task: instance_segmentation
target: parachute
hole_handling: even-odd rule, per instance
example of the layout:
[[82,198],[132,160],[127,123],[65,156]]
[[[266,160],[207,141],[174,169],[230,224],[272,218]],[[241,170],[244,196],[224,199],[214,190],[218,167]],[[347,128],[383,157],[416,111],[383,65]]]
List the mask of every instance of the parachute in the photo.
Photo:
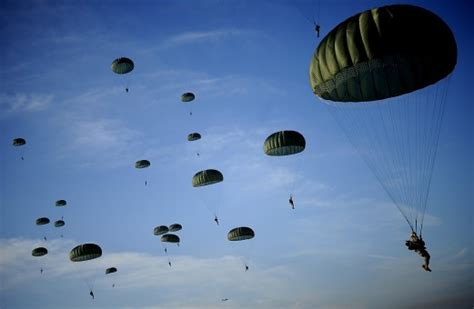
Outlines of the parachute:
[[254,238],[255,234],[253,230],[249,227],[236,227],[238,228],[231,229],[228,233],[227,237],[229,241],[239,241],[246,240]]
[[112,273],[117,272],[117,268],[113,267],[109,267],[111,268],[107,268],[105,272],[105,274],[109,274]]
[[194,133],[190,133],[187,137],[187,140],[190,141],[195,141],[201,139],[201,135],[199,133],[195,132]]
[[46,255],[48,252],[49,251],[45,248],[43,247],[39,247],[32,250],[32,256],[37,257]]
[[66,206],[67,205],[67,201],[65,200],[58,200],[55,202],[55,206],[58,207]]
[[69,256],[70,260],[73,262],[80,262],[94,259],[99,257],[102,255],[102,251],[101,247],[96,244],[92,243],[85,243],[87,244],[82,244],[75,247],[70,251]]
[[117,74],[125,74],[131,72],[134,68],[134,64],[132,60],[128,58],[124,57],[123,57],[115,59],[112,63],[111,66],[112,71]]
[[158,236],[164,234],[168,233],[169,232],[169,228],[167,226],[161,225],[162,226],[158,226],[154,228],[154,235]]
[[12,145],[16,147],[25,145],[26,144],[26,140],[23,138],[14,138],[12,144]]
[[454,36],[447,24],[439,17],[426,9],[411,5],[390,5],[366,11],[349,18],[330,31],[317,47],[310,65],[309,79],[314,94],[323,99],[329,110],[412,229],[421,235],[440,131],[446,103],[449,77],[457,62],[457,48]]
[[282,131],[271,134],[265,141],[264,144],[264,151],[266,155],[273,156],[283,156],[296,154],[301,152],[305,149],[306,143],[303,135],[298,132],[294,131]]
[[186,92],[181,95],[181,101],[185,103],[193,101],[195,99],[195,95],[191,92]]
[[176,232],[181,230],[182,229],[182,225],[180,224],[176,224],[178,223],[174,224],[173,224],[169,226],[169,231],[172,232]]
[[42,218],[38,218],[36,221],[36,225],[45,225],[50,223],[50,219],[46,217],[40,217]]
[[217,170],[213,169],[207,169],[209,170],[204,170],[197,173],[193,176],[192,181],[192,186],[195,187],[200,187],[215,184],[223,181],[223,176],[221,172]]
[[62,220],[57,220],[56,222],[55,220],[54,226],[57,227],[61,227],[65,225],[65,222]]
[[149,167],[151,163],[147,160],[140,160],[135,163],[135,168],[139,169],[144,168],[145,168]]
[[175,243],[179,244],[180,240],[179,236],[178,236],[174,234],[166,234],[161,237],[161,242],[168,243]]

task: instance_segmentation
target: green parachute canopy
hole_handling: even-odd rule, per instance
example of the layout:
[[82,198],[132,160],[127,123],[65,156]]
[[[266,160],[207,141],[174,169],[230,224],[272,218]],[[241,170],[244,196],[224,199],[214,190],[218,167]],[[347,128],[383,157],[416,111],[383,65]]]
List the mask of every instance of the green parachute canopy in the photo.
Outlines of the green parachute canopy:
[[187,140],[190,141],[195,141],[201,139],[201,135],[199,133],[195,132],[194,133],[190,133],[187,137]]
[[115,267],[109,267],[111,268],[107,268],[105,272],[105,274],[108,274],[117,272],[117,268]]
[[177,235],[173,234],[166,234],[161,237],[161,242],[172,243],[178,243],[179,245],[180,239]]
[[207,169],[209,170],[204,170],[197,173],[193,176],[192,181],[192,186],[194,187],[198,187],[210,185],[218,183],[223,181],[223,175],[220,171],[213,169]]
[[158,236],[164,234],[168,233],[169,232],[169,228],[168,227],[164,225],[161,225],[154,228],[154,235]]
[[270,156],[283,156],[295,154],[302,152],[305,149],[306,143],[303,135],[298,132],[294,131],[280,131],[272,134],[265,140],[263,148],[265,153]]
[[102,249],[97,244],[91,243],[85,243],[87,244],[82,244],[75,247],[70,251],[69,256],[71,261],[74,262],[80,262],[89,260],[97,258],[101,256],[102,254]]
[[325,100],[347,102],[358,102],[379,100],[412,92],[437,82],[452,72],[457,62],[457,48],[453,33],[442,19],[428,10],[412,5],[391,5],[365,11],[349,18],[330,31],[318,46],[310,64],[310,83],[314,93]]
[[114,73],[119,74],[125,74],[131,72],[134,68],[134,64],[132,60],[128,58],[124,57],[123,57],[115,59],[112,63],[111,68]]
[[48,252],[49,251],[45,248],[43,247],[39,247],[32,250],[32,256],[33,256],[37,257],[46,255]]
[[182,225],[180,224],[176,224],[178,223],[174,224],[173,224],[169,226],[169,231],[172,232],[176,232],[181,230],[182,229]]
[[228,233],[227,237],[229,241],[239,241],[246,240],[254,238],[255,234],[253,230],[249,227],[236,227],[238,228],[231,229]]
[[181,101],[187,103],[185,102],[190,102],[194,100],[195,99],[195,95],[191,92],[186,92],[181,95]]
[[140,160],[135,163],[135,168],[139,169],[144,168],[145,168],[149,167],[151,163],[149,162],[151,161],[145,160]]
[[40,217],[42,218],[38,218],[36,221],[36,225],[45,225],[50,223],[50,219],[46,217]]
[[56,222],[55,220],[54,226],[57,227],[61,227],[65,225],[65,222],[62,220],[57,220]]
[[25,145],[26,144],[26,140],[23,138],[14,138],[12,144],[12,145],[16,147]]
[[67,201],[65,200],[58,200],[55,202],[55,206],[60,207],[65,206],[67,205]]

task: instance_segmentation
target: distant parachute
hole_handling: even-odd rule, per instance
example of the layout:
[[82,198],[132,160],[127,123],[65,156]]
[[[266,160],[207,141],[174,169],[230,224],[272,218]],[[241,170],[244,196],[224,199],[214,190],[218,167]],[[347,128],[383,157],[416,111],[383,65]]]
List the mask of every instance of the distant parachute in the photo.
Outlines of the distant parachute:
[[265,141],[264,144],[264,151],[266,155],[273,156],[283,156],[295,154],[302,152],[305,148],[306,142],[302,134],[298,132],[294,131],[282,131],[271,134]]
[[65,200],[58,200],[55,202],[55,206],[60,207],[65,206],[67,205],[67,201]]
[[12,144],[12,145],[16,147],[25,145],[26,144],[26,140],[23,138],[14,138]]
[[49,251],[45,248],[43,247],[39,247],[32,250],[32,256],[33,256],[37,257],[46,255],[48,252]]
[[175,243],[179,244],[180,240],[179,236],[178,236],[174,234],[166,234],[161,237],[161,242],[170,243]]
[[102,249],[97,244],[89,243],[85,243],[87,244],[82,244],[75,247],[70,251],[69,256],[71,261],[74,262],[80,262],[89,260],[97,258],[101,256],[102,254]]
[[149,167],[151,163],[147,160],[140,160],[135,163],[135,167],[138,169],[145,168]]
[[42,218],[38,218],[36,221],[36,225],[45,225],[50,223],[50,219],[46,217],[40,217]]
[[223,176],[221,172],[217,170],[213,169],[207,169],[209,170],[204,170],[197,173],[193,176],[192,181],[192,186],[195,187],[200,187],[215,184],[223,181]]
[[312,58],[309,70],[309,80],[314,94],[323,99],[327,107],[406,220],[412,230],[421,235],[423,223],[447,96],[450,75],[457,62],[457,45],[451,29],[441,18],[426,9],[411,5],[389,5],[362,12],[347,19],[331,30],[318,46]]
[[229,231],[227,237],[229,241],[239,241],[246,240],[254,238],[255,234],[253,230],[249,227],[238,227]]
[[193,101],[195,99],[195,95],[191,92],[186,92],[181,95],[181,101],[186,103],[189,102]]
[[112,273],[117,272],[117,268],[115,267],[109,267],[111,268],[107,268],[105,272],[105,274],[109,274]]
[[173,224],[169,226],[169,231],[172,232],[176,232],[181,230],[182,229],[182,225],[180,224],[176,224],[178,223],[174,224]]
[[164,225],[161,225],[154,228],[154,235],[158,236],[164,234],[168,233],[169,232],[169,228],[168,227]]
[[187,138],[188,141],[195,141],[201,139],[201,135],[199,133],[195,132],[194,133],[190,133]]
[[115,59],[112,63],[111,68],[114,73],[119,74],[125,74],[131,72],[134,68],[134,64],[132,60],[128,58],[124,57],[123,57]]
[[65,225],[65,222],[62,220],[57,220],[56,222],[55,220],[54,226],[57,227],[61,227]]

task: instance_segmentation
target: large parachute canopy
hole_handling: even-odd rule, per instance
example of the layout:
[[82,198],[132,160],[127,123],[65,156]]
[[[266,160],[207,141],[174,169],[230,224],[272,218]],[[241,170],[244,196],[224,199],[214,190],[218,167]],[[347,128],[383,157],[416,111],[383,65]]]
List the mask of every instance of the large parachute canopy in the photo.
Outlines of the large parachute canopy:
[[49,251],[45,248],[43,247],[39,247],[32,250],[32,256],[37,257],[46,255],[48,252]]
[[23,138],[14,138],[12,144],[12,145],[16,147],[25,145],[26,144],[26,140]]
[[369,10],[355,15],[342,22],[329,32],[316,49],[309,68],[309,79],[314,94],[323,99],[330,111],[412,229],[421,235],[440,131],[446,103],[449,77],[457,62],[457,48],[454,36],[447,24],[439,17],[426,9],[411,5],[390,5]]
[[61,227],[65,225],[65,222],[62,220],[57,220],[56,222],[55,220],[54,226],[57,227]]
[[112,273],[117,272],[117,268],[115,267],[109,267],[111,268],[107,268],[105,272],[105,274],[109,274]]
[[443,20],[433,13],[420,7],[409,5],[392,5],[365,11],[349,18],[331,30],[319,45],[312,59],[310,67],[310,82],[314,93],[326,100],[346,102],[359,102],[379,100],[408,93],[435,83],[453,71],[457,61],[457,48],[453,33]]
[[195,99],[195,95],[191,92],[186,92],[181,95],[181,101],[186,103],[189,102],[193,101]]
[[115,59],[112,63],[111,66],[112,71],[117,74],[125,74],[131,72],[134,68],[134,64],[132,60],[128,58],[124,57],[123,57]]
[[161,237],[161,242],[170,243],[175,243],[179,244],[180,240],[179,236],[178,236],[174,234],[166,234]]
[[305,148],[306,144],[305,140],[302,134],[298,132],[289,130],[285,131],[276,132],[267,137],[267,139],[265,140],[263,148],[265,153],[270,156],[283,156],[295,154],[302,152]]
[[223,175],[220,171],[213,169],[208,169],[199,172],[194,175],[192,179],[192,186],[195,187],[200,187],[215,184],[223,181]]
[[60,207],[65,206],[67,205],[67,201],[65,200],[58,200],[55,202],[55,206]]
[[151,163],[149,162],[151,161],[145,160],[140,160],[135,163],[135,168],[139,169],[144,168],[145,168],[149,167]]
[[50,219],[46,217],[40,217],[42,218],[38,218],[36,221],[36,225],[45,225],[50,223]]
[[190,141],[195,141],[201,139],[201,135],[199,133],[195,132],[194,133],[190,133],[187,137],[187,140]]
[[85,243],[87,244],[82,244],[75,247],[70,251],[69,256],[71,261],[74,262],[80,262],[89,260],[97,258],[101,256],[102,254],[102,249],[97,244],[91,243]]
[[164,225],[161,225],[154,228],[154,235],[158,236],[164,234],[168,233],[169,232],[169,228],[168,227]]
[[176,232],[181,230],[182,229],[182,225],[177,223],[175,224],[173,224],[169,226],[169,231],[172,232]]
[[228,233],[227,237],[229,241],[239,241],[246,240],[254,238],[255,234],[253,230],[249,227],[236,227],[238,228],[231,229]]

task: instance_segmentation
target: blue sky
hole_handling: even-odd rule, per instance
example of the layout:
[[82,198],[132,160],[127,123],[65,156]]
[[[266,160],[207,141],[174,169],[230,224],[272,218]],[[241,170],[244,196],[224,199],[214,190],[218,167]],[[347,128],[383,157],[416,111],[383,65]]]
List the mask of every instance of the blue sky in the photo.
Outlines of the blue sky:
[[[1,152],[0,257],[0,306],[7,308],[85,308],[153,308],[174,307],[197,308],[350,308],[471,307],[474,276],[472,206],[474,199],[473,109],[470,99],[472,39],[471,1],[407,1],[435,12],[451,27],[458,45],[458,63],[452,76],[426,215],[424,235],[432,258],[432,273],[425,273],[420,267],[422,260],[404,247],[410,229],[321,101],[314,96],[309,85],[308,66],[319,41],[307,19],[319,15],[323,36],[341,21],[363,10],[394,3],[390,1],[287,1],[208,1],[84,1],[80,3],[53,1],[2,1],[0,13],[0,32],[2,39],[0,106]],[[261,151],[266,136],[284,129],[300,131],[308,141],[304,153],[290,157],[270,158]],[[69,261],[68,254],[75,245],[88,242],[98,243],[103,249],[102,258],[77,264]],[[170,247],[167,257],[153,227],[181,223],[181,247]],[[209,188],[192,188],[191,179],[196,172],[212,167],[221,170],[225,181]],[[246,243],[229,243],[226,232],[237,226],[251,226],[257,237]],[[135,70],[120,77],[110,70],[112,60],[124,56],[134,59]],[[44,215],[54,221],[63,216],[66,223],[61,232],[51,225],[38,227],[34,220]],[[197,99],[187,106],[180,101],[181,93],[193,90]],[[40,258],[31,257],[32,248],[46,246],[50,254]],[[142,158],[152,161],[149,169],[137,170],[133,164]],[[203,139],[189,144],[185,136],[194,131],[202,133]],[[11,147],[11,139],[24,136],[28,143],[23,147]],[[216,205],[221,225],[215,226],[209,204]],[[291,210],[287,201],[290,190],[295,193],[296,210]],[[94,282],[95,301],[90,299],[87,282]],[[65,208],[53,207],[58,198],[69,201]],[[117,266],[118,272],[105,277],[106,267]],[[248,263],[251,269],[245,273],[243,263]]]

